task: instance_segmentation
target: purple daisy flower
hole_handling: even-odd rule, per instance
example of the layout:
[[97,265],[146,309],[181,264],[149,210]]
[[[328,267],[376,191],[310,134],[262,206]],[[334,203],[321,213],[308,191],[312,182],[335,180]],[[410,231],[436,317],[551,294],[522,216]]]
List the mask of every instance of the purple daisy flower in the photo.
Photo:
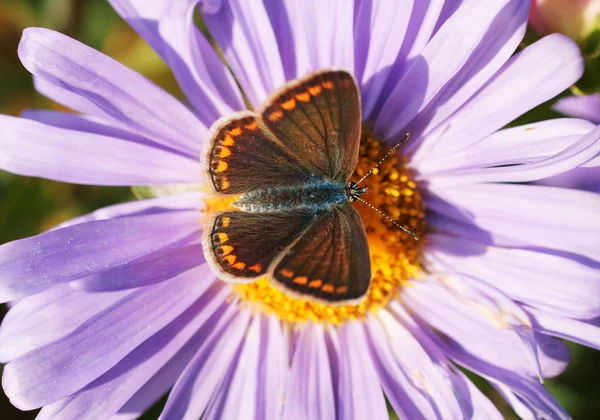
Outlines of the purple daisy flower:
[[[581,119],[561,119],[502,129],[516,117],[563,91],[581,76],[584,65],[577,46],[563,35],[550,35],[513,56],[527,27],[528,0],[370,1],[224,1],[110,0],[114,7],[169,63],[191,105],[187,107],[138,74],[85,45],[49,29],[26,29],[18,53],[41,93],[80,113],[29,111],[22,118],[0,117],[0,168],[16,173],[81,184],[150,186],[159,197],[104,208],[42,234],[0,246],[0,300],[15,302],[0,327],[0,361],[5,362],[2,386],[14,405],[24,410],[42,407],[39,419],[135,418],[170,390],[161,418],[347,419],[388,418],[384,394],[401,418],[503,418],[495,407],[456,366],[461,366],[489,380],[522,417],[569,418],[541,382],[562,372],[569,361],[568,347],[558,337],[600,348],[600,219],[600,197],[589,192],[525,184],[599,162],[600,128]],[[200,153],[213,121],[250,106],[257,107],[277,88],[311,71],[333,67],[352,71],[361,89],[364,125],[357,175],[363,173],[408,131],[413,137],[402,153],[385,162],[371,181],[370,201],[424,238],[418,243],[389,227],[376,213],[360,209],[369,239],[374,274],[368,296],[359,305],[336,307],[296,299],[271,288],[267,279],[240,286],[220,281],[204,261],[201,239],[204,214],[225,205],[196,188],[201,182]],[[193,21],[199,4],[207,27],[228,64],[228,68]]]

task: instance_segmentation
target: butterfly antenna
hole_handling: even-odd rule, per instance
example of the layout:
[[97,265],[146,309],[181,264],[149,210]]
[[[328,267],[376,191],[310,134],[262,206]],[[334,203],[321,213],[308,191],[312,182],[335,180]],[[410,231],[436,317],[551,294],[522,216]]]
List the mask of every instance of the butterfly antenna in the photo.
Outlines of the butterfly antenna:
[[410,133],[407,133],[404,137],[403,139],[390,149],[380,161],[374,166],[358,181],[355,183],[358,185],[374,172],[374,170],[378,168],[388,157],[400,147],[407,142],[410,136]]
[[377,212],[389,221],[395,226],[412,237],[416,240],[419,240],[416,234],[405,227],[401,225],[396,222],[389,216],[379,209],[363,199],[359,197],[355,197],[355,199],[363,203],[371,208]]

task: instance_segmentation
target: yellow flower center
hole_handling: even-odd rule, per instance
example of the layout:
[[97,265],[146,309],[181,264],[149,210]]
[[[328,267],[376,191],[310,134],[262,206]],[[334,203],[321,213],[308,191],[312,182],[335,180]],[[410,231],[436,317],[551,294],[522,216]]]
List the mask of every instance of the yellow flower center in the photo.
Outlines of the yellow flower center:
[[[394,154],[382,163],[361,185],[368,185],[368,193],[361,197],[387,214],[395,221],[413,231],[421,240],[416,241],[393,225],[379,214],[361,202],[352,203],[360,214],[364,223],[368,237],[373,276],[367,296],[361,303],[354,305],[332,306],[290,296],[271,286],[268,279],[264,278],[249,284],[235,284],[232,289],[239,297],[242,305],[248,305],[254,310],[274,314],[281,320],[296,323],[307,321],[328,323],[338,325],[350,320],[358,319],[377,311],[398,295],[398,291],[421,272],[420,257],[424,242],[425,224],[424,205],[417,184],[412,180],[413,176],[404,159]],[[372,135],[368,129],[363,128],[358,164],[350,181],[356,181],[366,174],[384,156],[387,151],[378,139]],[[222,209],[224,204],[230,204],[233,200],[223,203],[216,203],[212,199],[208,204],[211,209]]]

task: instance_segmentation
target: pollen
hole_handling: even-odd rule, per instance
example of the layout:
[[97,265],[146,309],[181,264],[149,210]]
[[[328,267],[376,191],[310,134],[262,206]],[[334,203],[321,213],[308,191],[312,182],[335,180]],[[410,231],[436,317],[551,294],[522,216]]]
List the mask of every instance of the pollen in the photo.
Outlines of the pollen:
[[[362,319],[386,306],[392,299],[397,299],[402,288],[410,286],[411,281],[418,279],[422,270],[422,249],[426,241],[425,209],[419,184],[414,179],[414,174],[407,165],[407,159],[398,154],[387,159],[363,184],[369,188],[363,198],[387,214],[396,222],[414,232],[421,239],[417,241],[395,227],[378,213],[362,203],[353,204],[360,214],[365,226],[369,242],[372,276],[370,287],[365,298],[360,303],[334,306],[287,294],[271,285],[268,278],[264,277],[253,283],[237,284],[233,285],[233,293],[238,294],[240,304],[268,314],[275,314],[279,319],[292,323],[300,323],[308,321],[337,325],[353,320]],[[356,181],[369,171],[385,154],[389,149],[365,127],[363,127],[358,164],[350,181]],[[334,287],[319,280],[310,280],[297,276],[293,282],[308,282],[309,287],[319,288],[326,293],[344,294],[348,290],[347,286]],[[278,273],[291,279],[295,276],[291,270],[283,269]]]

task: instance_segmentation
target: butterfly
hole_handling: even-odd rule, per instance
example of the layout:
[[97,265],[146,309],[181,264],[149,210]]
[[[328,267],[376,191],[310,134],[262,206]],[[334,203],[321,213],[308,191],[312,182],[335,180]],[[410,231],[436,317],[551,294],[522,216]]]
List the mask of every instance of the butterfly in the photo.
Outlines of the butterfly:
[[214,123],[203,153],[203,167],[211,188],[218,194],[239,196],[233,203],[234,210],[213,215],[203,237],[204,252],[210,265],[227,281],[248,283],[266,275],[273,286],[294,297],[332,304],[357,303],[367,294],[371,277],[371,264],[366,231],[360,215],[351,204],[368,190],[348,181],[357,166],[361,132],[361,107],[359,90],[352,74],[342,70],[322,70],[288,83],[270,96],[257,112],[243,111]]

